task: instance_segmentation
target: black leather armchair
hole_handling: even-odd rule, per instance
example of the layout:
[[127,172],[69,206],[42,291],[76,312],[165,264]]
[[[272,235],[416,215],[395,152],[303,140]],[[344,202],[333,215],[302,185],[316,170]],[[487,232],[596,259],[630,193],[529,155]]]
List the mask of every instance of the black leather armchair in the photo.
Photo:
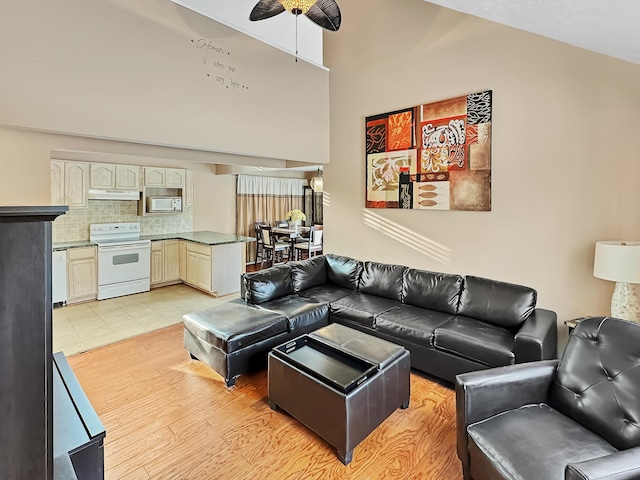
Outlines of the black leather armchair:
[[464,480],[528,479],[533,480],[576,479],[596,479],[623,480],[640,479],[640,324],[609,317],[591,317],[582,321],[573,331],[560,361],[551,360],[526,363],[458,375],[456,379],[457,453],[462,462]]

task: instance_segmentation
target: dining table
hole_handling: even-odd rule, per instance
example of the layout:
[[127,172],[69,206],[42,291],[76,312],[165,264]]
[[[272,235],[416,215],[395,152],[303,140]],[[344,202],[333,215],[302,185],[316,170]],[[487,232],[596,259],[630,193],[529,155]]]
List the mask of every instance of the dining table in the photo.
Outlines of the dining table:
[[297,239],[302,238],[310,232],[310,227],[301,226],[296,228],[280,227],[272,227],[271,231],[273,235],[279,237],[281,242],[284,237],[288,237],[288,241],[290,242],[290,251],[289,258],[293,258],[292,257],[294,250],[294,245]]

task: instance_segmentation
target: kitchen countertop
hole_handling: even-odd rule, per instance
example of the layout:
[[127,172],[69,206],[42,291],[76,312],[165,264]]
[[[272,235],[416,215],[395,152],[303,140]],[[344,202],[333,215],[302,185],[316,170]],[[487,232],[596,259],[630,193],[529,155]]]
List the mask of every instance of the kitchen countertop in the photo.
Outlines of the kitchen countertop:
[[89,240],[80,240],[82,241],[61,242],[52,244],[53,251],[65,250],[73,248],[78,248],[94,246],[97,245]]
[[[207,245],[213,245],[235,243],[253,242],[257,240],[253,237],[249,237],[210,231],[192,231],[190,232],[183,232],[149,235],[144,235],[140,236],[141,239],[154,241],[163,240],[184,240]],[[89,240],[76,241],[53,243],[53,251],[65,250],[73,248],[87,247],[97,245]]]
[[141,236],[141,238],[148,239],[152,241],[161,240],[168,240],[179,239],[207,245],[212,245],[250,242],[257,241],[254,237],[241,236],[233,234],[228,234],[210,231],[196,231],[194,232],[182,232],[163,234]]

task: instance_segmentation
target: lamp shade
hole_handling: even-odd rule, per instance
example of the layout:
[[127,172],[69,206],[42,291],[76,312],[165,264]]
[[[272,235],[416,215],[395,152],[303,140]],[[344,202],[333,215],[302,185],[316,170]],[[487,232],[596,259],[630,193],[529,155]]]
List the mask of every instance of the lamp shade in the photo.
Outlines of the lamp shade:
[[640,283],[640,242],[634,241],[600,241],[596,243],[593,276],[606,280],[624,283]]

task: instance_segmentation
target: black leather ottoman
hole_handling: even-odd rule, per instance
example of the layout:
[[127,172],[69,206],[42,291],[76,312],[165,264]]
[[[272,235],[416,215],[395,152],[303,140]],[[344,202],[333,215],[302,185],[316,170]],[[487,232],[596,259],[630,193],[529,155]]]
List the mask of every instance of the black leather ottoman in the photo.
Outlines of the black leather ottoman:
[[193,358],[204,362],[224,378],[227,387],[233,386],[238,375],[264,368],[266,361],[266,354],[272,347],[286,339],[282,335],[288,332],[287,316],[245,304],[242,300],[235,300],[224,304],[184,315],[184,346]]
[[406,348],[338,324],[332,324],[277,347],[268,354],[268,394],[271,407],[275,410],[281,408],[335,447],[339,458],[346,466],[351,462],[353,449],[392,413],[398,408],[407,408],[409,404],[410,388],[410,355]]

